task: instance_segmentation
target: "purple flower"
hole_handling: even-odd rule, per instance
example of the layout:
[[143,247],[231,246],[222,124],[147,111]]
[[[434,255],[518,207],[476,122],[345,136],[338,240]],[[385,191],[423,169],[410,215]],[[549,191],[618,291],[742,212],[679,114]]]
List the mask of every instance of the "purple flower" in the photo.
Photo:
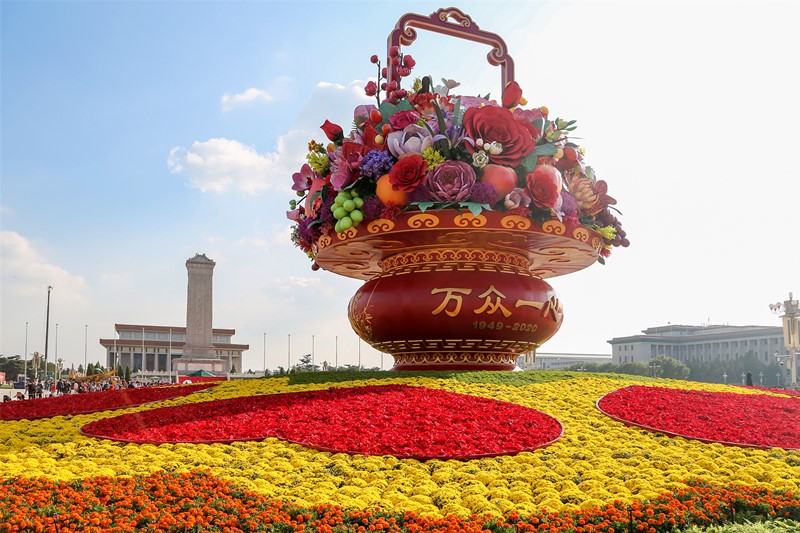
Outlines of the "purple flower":
[[376,180],[381,176],[389,172],[393,164],[392,158],[387,152],[380,150],[372,150],[365,156],[361,163],[360,171],[363,176]]
[[469,200],[476,203],[485,204],[492,206],[499,200],[499,196],[495,188],[491,184],[483,182],[478,182],[472,188]]
[[568,216],[572,215],[576,215],[578,210],[578,206],[576,201],[574,197],[569,193],[562,190],[561,194],[562,202],[561,208],[564,214]]
[[354,119],[358,119],[360,117],[369,117],[372,110],[377,109],[375,105],[371,104],[365,105],[358,105],[354,110]]
[[434,201],[447,202],[457,202],[466,201],[469,197],[477,179],[474,169],[467,163],[460,161],[444,161],[435,167],[432,171],[428,172],[425,183],[427,189]]
[[385,206],[377,195],[371,196],[365,199],[364,203],[361,210],[364,215],[365,219],[376,219],[380,218],[380,214]]
[[388,148],[392,155],[398,159],[408,153],[415,153],[420,154],[427,148],[433,146],[433,140],[431,134],[426,127],[413,124],[406,127],[401,131],[394,131],[388,134],[386,141]]
[[507,194],[504,200],[504,206],[507,211],[521,207],[528,207],[531,202],[530,198],[522,188],[516,188]]
[[310,246],[312,244],[321,237],[321,228],[319,224],[312,224],[316,221],[310,217],[308,217],[301,221],[298,226],[298,234],[301,240]]
[[294,173],[292,177],[294,182],[292,189],[296,191],[305,191],[309,189],[313,178],[319,177],[308,164],[304,164],[301,168],[300,172]]
[[323,225],[327,223],[331,225],[335,224],[336,221],[333,215],[331,208],[335,201],[335,197],[332,193],[323,201],[321,206],[318,211],[319,215],[319,219]]

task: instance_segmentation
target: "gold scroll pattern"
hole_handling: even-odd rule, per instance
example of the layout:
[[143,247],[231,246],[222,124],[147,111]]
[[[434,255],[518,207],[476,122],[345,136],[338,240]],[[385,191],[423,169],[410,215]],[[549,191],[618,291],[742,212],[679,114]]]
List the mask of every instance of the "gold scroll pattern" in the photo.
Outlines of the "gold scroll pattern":
[[501,227],[508,229],[513,229],[526,230],[531,227],[531,220],[525,217],[520,216],[516,215],[510,215],[505,217],[501,221]]
[[487,219],[483,214],[475,215],[470,212],[464,212],[456,215],[453,221],[456,226],[464,228],[470,227],[475,228],[484,227],[487,223]]
[[388,219],[377,219],[367,224],[367,229],[368,233],[373,234],[383,232],[391,231],[395,227],[395,223]]
[[439,217],[435,215],[427,213],[421,213],[410,217],[407,222],[409,227],[417,229],[422,228],[433,228],[439,225],[440,221]]

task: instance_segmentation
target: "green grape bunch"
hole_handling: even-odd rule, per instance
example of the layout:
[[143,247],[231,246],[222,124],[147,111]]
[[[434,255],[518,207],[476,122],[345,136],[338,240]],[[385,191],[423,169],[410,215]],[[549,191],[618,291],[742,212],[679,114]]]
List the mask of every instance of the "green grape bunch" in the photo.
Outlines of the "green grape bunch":
[[334,229],[336,233],[340,233],[358,225],[364,218],[363,212],[359,209],[363,206],[364,201],[356,190],[343,190],[338,192],[334,202],[330,208],[336,221]]

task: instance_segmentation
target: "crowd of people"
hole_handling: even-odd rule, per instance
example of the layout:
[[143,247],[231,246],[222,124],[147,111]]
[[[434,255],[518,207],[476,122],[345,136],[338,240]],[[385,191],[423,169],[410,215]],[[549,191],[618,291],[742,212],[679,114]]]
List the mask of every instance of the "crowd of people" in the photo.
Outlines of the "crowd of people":
[[16,390],[13,396],[9,394],[3,394],[3,401],[22,400],[91,392],[98,392],[110,390],[117,390],[127,388],[137,388],[147,386],[170,384],[168,382],[131,380],[127,382],[117,377],[113,377],[97,381],[89,381],[64,378],[56,380],[50,379],[28,379],[22,390]]

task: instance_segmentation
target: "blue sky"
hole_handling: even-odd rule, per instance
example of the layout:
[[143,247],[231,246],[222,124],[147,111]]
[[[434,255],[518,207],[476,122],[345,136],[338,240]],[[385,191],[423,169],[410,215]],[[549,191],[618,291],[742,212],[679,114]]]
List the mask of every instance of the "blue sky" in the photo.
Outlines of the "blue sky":
[[[58,323],[58,357],[82,364],[87,330],[89,361],[102,360],[98,339],[113,337],[113,323],[185,324],[186,259],[201,251],[216,261],[214,326],[237,329],[236,341],[251,344],[244,367],[263,368],[263,333],[267,333],[267,367],[285,365],[291,333],[293,358],[310,351],[313,334],[316,359],[333,361],[337,335],[339,363],[355,363],[359,344],[346,319],[346,304],[359,282],[312,270],[303,254],[291,246],[286,217],[292,174],[301,166],[307,140],[324,138],[318,127],[326,118],[347,126],[355,104],[368,102],[359,89],[375,72],[368,56],[385,52],[386,36],[404,12],[431,13],[444,4],[429,2],[1,2],[0,199],[0,354],[23,354],[28,322],[28,352],[43,351],[47,286],[52,284],[50,353],[56,355],[54,325]],[[541,351],[609,353],[608,339],[669,322],[779,325],[766,305],[800,292],[798,229],[800,118],[796,74],[800,4],[789,2],[715,2],[459,2],[481,28],[503,35],[516,62],[516,77],[532,105],[547,105],[553,115],[575,120],[589,161],[617,198],[632,245],[613,254],[607,264],[551,281],[566,306],[564,327]],[[459,79],[465,94],[499,92],[499,72],[485,62],[485,47],[422,32],[407,52],[419,61],[414,74]],[[381,355],[362,343],[363,363],[378,366]]]

